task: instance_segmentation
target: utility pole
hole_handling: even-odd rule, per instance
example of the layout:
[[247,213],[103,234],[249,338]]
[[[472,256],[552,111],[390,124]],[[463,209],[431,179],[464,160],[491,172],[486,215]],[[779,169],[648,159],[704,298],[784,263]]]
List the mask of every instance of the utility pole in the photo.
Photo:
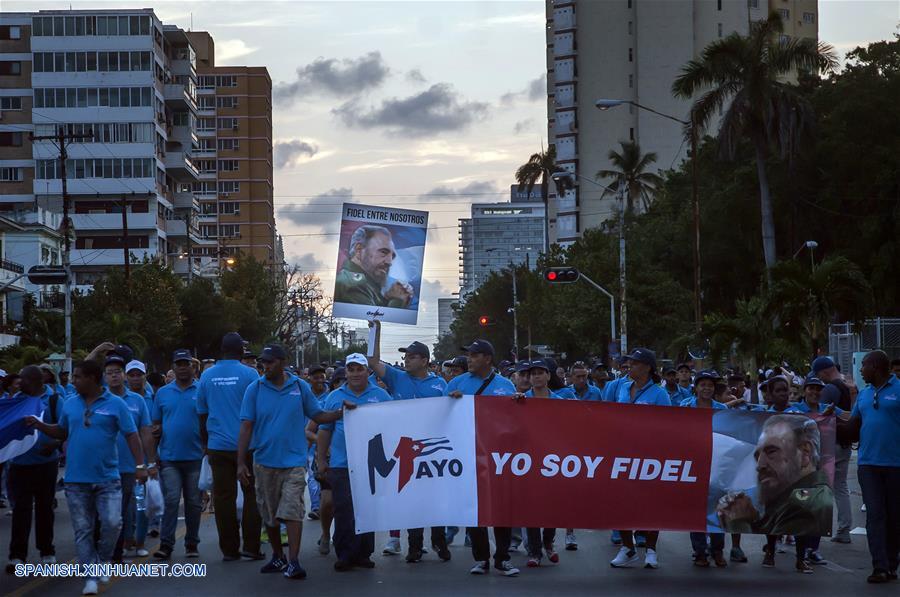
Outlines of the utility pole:
[[188,280],[188,284],[192,284],[192,268],[193,270],[192,255],[191,230],[191,211],[188,211],[184,217],[186,229],[187,247]]
[[512,276],[513,308],[512,306],[513,314],[513,320],[514,324],[513,337],[514,362],[518,361],[519,348],[518,339],[518,330],[517,307],[518,303],[517,298],[517,281],[516,283],[517,273],[514,263],[511,270]]
[[122,239],[123,243],[124,273],[125,277],[126,289],[129,288],[130,282],[130,253],[128,244],[129,238],[128,227],[127,204],[126,195],[123,194],[121,199],[122,217],[123,235]]
[[63,216],[62,229],[64,237],[63,264],[66,274],[65,291],[65,340],[66,370],[71,371],[72,363],[72,309],[71,292],[72,278],[70,258],[71,242],[71,222],[69,216],[69,197],[67,187],[67,144],[73,141],[93,138],[92,130],[81,134],[67,133],[65,125],[59,125],[56,135],[36,136],[30,135],[31,141],[50,141],[55,143],[59,152],[59,161],[63,210]]
[[625,227],[625,213],[628,197],[628,192],[626,183],[623,177],[620,183],[619,196],[620,194],[621,207],[619,215],[619,247],[620,301],[620,352],[622,356],[628,354],[627,329],[626,288],[626,250]]
[[694,238],[693,248],[694,298],[695,331],[699,334],[702,326],[701,298],[700,243],[700,213],[698,192],[697,153],[697,132],[693,113],[689,125],[690,129],[691,151],[692,199]]

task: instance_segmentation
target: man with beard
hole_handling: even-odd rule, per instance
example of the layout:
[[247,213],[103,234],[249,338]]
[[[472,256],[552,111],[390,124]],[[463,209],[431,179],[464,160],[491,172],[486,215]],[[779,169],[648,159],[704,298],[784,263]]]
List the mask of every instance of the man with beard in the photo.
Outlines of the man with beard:
[[764,567],[774,567],[774,539],[779,535],[789,534],[797,537],[797,571],[807,573],[813,571],[804,559],[806,547],[803,540],[807,536],[820,535],[831,527],[833,493],[828,484],[824,471],[819,470],[820,456],[820,435],[815,421],[802,415],[792,414],[778,414],[770,417],[764,425],[755,451],[759,502],[765,508],[762,516],[755,508],[749,496],[743,493],[729,494],[721,497],[717,511],[726,532],[763,533],[769,536],[763,563]]
[[393,260],[396,258],[396,252],[390,231],[384,227],[371,225],[362,225],[351,236],[349,247],[349,258],[344,263],[336,279],[335,301],[339,302],[395,308],[407,308],[413,297],[413,290],[411,286],[396,280],[382,292],[382,288],[386,285]]

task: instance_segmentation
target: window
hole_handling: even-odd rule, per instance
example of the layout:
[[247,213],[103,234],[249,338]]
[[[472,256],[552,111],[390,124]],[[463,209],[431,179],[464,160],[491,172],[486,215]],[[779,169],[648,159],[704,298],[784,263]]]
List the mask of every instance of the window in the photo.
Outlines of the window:
[[219,226],[219,236],[229,238],[236,238],[240,237],[240,226],[235,224],[225,224]]
[[815,22],[815,13],[805,12],[803,14],[803,23],[808,24],[814,24]]
[[216,106],[219,108],[234,108],[238,106],[238,96],[221,96],[216,98]]
[[633,22],[629,20],[627,29],[628,31],[628,35],[633,35]]
[[21,75],[21,62],[17,61],[0,61],[0,75]]
[[628,60],[629,62],[633,62],[633,50],[634,49],[630,48],[628,50]]
[[235,118],[218,118],[217,128],[220,130],[226,129],[230,129],[234,130],[238,128],[238,120]]
[[200,234],[205,238],[213,238],[217,237],[217,226],[214,224],[200,224],[199,227]]
[[238,171],[239,167],[237,160],[218,160],[218,171],[223,172],[234,172]]
[[223,138],[225,139],[218,139],[218,144],[217,149],[220,151],[231,151],[239,149],[239,139]]
[[240,202],[236,201],[220,201],[218,204],[218,210],[219,214],[226,215],[240,215]]
[[216,160],[194,160],[195,167],[198,169],[201,174],[208,174],[216,172]]
[[214,131],[216,122],[214,118],[199,118],[197,123],[198,131]]
[[237,80],[236,76],[230,75],[221,75],[216,77],[216,87],[237,87]]
[[627,8],[630,9],[632,8],[632,0],[627,0]]
[[719,38],[723,37],[723,25],[722,23],[718,23],[718,36]]
[[7,147],[20,147],[23,143],[23,133],[19,132],[0,132],[0,146]]
[[0,110],[22,110],[22,97],[2,97],[0,100]]
[[633,127],[629,129],[629,135],[630,141],[634,141],[634,129]]
[[629,88],[633,88],[633,74],[629,74],[628,79]]
[[7,167],[2,167],[0,170],[0,182],[15,182],[23,180],[23,168]]
[[238,193],[240,190],[240,183],[237,181],[219,181],[218,184],[218,192],[223,194]]
[[210,110],[215,108],[216,104],[216,98],[213,96],[204,95],[198,97],[198,108],[205,110]]
[[778,9],[777,11],[783,20],[788,20],[790,17],[790,13],[789,9]]
[[759,7],[759,0],[748,0],[748,4],[749,8],[754,9],[758,9]]
[[0,26],[0,39],[5,40],[16,40],[21,39],[21,28],[18,26]]

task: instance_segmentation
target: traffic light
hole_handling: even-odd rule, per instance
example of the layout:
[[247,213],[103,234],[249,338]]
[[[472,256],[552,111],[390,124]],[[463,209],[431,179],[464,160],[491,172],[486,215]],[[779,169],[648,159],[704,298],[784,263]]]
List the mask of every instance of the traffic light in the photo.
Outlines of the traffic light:
[[576,267],[562,266],[560,267],[552,267],[544,270],[544,278],[547,282],[554,283],[575,283],[581,275]]
[[491,321],[489,317],[485,315],[483,315],[479,317],[478,322],[480,326],[485,327],[491,325]]

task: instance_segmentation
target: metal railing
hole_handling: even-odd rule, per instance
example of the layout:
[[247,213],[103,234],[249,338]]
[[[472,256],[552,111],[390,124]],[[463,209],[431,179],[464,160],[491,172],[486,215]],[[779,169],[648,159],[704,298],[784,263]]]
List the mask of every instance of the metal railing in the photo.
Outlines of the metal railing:
[[2,269],[18,274],[24,273],[24,266],[15,262],[10,261],[5,259],[0,259],[0,269]]
[[892,358],[900,358],[900,318],[878,318],[865,320],[860,326],[850,323],[831,324],[829,331],[829,353],[841,367],[843,371],[852,371],[852,356],[854,352],[863,352],[876,349],[884,350]]

